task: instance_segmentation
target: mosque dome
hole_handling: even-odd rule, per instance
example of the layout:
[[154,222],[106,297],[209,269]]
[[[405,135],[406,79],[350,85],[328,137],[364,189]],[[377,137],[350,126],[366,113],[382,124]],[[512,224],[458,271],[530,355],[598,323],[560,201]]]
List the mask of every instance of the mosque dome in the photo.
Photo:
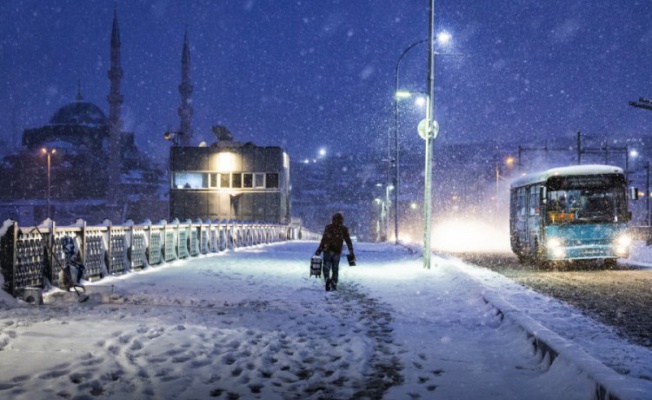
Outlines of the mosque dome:
[[101,109],[92,103],[80,101],[75,101],[60,108],[52,117],[50,121],[50,125],[65,125],[92,126],[97,127],[107,125],[107,118]]

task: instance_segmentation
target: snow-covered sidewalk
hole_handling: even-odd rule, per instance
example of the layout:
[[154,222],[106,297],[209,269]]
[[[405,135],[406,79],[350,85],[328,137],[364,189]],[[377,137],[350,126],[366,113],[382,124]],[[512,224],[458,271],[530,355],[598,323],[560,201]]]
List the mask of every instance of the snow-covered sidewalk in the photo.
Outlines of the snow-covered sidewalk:
[[[358,267],[342,266],[338,292],[325,292],[321,281],[309,275],[309,259],[317,246],[317,242],[293,242],[245,249],[180,261],[88,285],[91,301],[77,304],[74,293],[47,293],[45,306],[17,305],[6,296],[0,298],[0,397],[18,399],[81,398],[177,398],[346,399],[350,398],[425,399],[585,399],[593,397],[594,383],[581,371],[564,362],[547,363],[540,360],[525,332],[484,300],[487,289],[504,294],[516,306],[534,307],[532,314],[545,325],[549,309],[553,320],[580,338],[586,321],[572,309],[493,275],[451,260],[436,258],[437,268],[423,271],[419,255],[389,244],[356,244]],[[621,342],[609,330],[588,320],[592,325],[591,338],[584,338],[581,347],[588,352],[599,351],[622,367],[630,357],[632,376],[646,376],[652,369],[651,351]]]

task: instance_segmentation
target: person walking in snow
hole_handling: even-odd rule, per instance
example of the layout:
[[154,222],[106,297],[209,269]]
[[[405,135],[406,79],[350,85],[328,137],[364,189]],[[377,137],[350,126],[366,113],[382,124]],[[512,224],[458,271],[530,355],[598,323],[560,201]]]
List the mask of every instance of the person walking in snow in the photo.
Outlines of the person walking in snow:
[[323,251],[323,274],[326,281],[326,291],[336,290],[338,281],[339,269],[339,263],[344,241],[348,248],[350,258],[355,262],[355,256],[348,228],[343,224],[344,218],[341,213],[335,213],[332,218],[332,223],[327,225],[324,231],[318,248],[315,253],[318,257]]

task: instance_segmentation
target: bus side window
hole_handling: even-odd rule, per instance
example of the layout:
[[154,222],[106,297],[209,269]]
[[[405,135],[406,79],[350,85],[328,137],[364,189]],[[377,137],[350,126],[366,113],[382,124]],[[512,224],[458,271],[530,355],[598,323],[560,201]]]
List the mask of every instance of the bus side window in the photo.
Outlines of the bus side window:
[[534,216],[539,215],[539,202],[540,198],[539,195],[539,187],[537,186],[533,186],[530,188],[529,199],[529,214],[530,216]]
[[517,191],[518,209],[518,216],[523,219],[526,215],[525,194],[525,189],[520,187]]

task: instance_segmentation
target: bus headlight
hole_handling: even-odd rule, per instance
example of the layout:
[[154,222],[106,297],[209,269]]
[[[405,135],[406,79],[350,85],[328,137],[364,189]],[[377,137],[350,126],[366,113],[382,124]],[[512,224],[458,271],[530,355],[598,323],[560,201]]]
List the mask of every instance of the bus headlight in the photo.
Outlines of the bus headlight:
[[614,245],[614,250],[616,254],[621,257],[624,257],[628,255],[630,245],[632,244],[632,239],[629,235],[623,234],[615,238]]
[[547,242],[547,247],[551,253],[553,257],[558,259],[566,257],[566,252],[563,241],[559,238],[550,238]]
[[616,238],[616,244],[619,246],[628,247],[630,246],[632,242],[632,238],[629,235],[623,234]]
[[559,248],[563,246],[563,242],[558,238],[550,238],[547,242],[547,247],[551,249],[554,249]]

